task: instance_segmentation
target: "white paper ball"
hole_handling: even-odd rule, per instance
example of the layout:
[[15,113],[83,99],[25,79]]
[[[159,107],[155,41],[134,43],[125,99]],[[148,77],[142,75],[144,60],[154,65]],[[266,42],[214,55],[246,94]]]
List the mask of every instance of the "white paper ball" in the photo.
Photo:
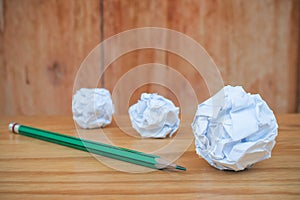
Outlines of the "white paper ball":
[[111,123],[112,119],[112,115],[114,112],[114,107],[112,101],[111,96],[109,91],[103,88],[94,88],[90,89],[86,88],[80,88],[73,96],[72,102],[72,106],[73,118],[80,127],[86,129],[96,128],[103,127]]
[[153,138],[165,138],[168,134],[170,138],[175,132],[178,128],[180,121],[178,116],[179,112],[179,108],[174,106],[173,102],[157,94],[153,94],[143,93],[140,100],[129,108],[129,114],[131,122],[133,127],[142,137]]
[[236,171],[243,170],[250,167],[255,163],[271,157],[271,152],[275,144],[275,139],[278,133],[278,127],[275,116],[272,111],[259,95],[254,95],[248,94],[240,87],[226,86],[214,96],[199,105],[192,125],[195,138],[196,148],[196,152],[202,157],[211,165],[221,170],[232,170]]

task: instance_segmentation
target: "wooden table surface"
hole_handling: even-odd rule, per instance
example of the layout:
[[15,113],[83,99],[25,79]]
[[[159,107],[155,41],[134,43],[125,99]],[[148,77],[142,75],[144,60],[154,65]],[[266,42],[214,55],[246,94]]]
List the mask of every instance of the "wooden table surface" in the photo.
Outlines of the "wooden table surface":
[[[187,172],[158,170],[142,173],[133,173],[119,171],[104,164],[90,154],[85,152],[23,136],[10,133],[7,129],[8,122],[15,121],[27,125],[71,135],[78,136],[71,116],[41,117],[0,117],[0,199],[92,199],[143,199],[244,199],[300,199],[300,115],[294,114],[276,115],[279,125],[279,136],[271,158],[256,164],[250,169],[239,172],[220,171],[212,167],[204,160],[196,155],[194,141],[175,163],[186,166]],[[129,147],[142,141],[148,142],[153,147],[155,143],[169,142],[173,139],[152,139],[142,140],[138,138],[128,136],[118,129],[115,123],[105,129],[108,137],[120,146]],[[189,122],[183,122],[182,127],[189,127]],[[127,164],[128,169],[134,168],[131,164]]]

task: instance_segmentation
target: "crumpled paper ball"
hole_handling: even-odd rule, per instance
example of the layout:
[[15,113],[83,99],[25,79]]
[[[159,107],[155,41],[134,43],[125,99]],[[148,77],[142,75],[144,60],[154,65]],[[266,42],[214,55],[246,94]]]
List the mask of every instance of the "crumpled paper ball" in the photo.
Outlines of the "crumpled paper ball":
[[151,138],[165,138],[168,134],[170,138],[175,133],[179,126],[180,121],[178,116],[179,112],[179,108],[174,106],[173,102],[157,94],[153,94],[143,93],[140,100],[135,104],[130,107],[128,112],[129,112],[130,119],[133,127],[142,137]]
[[112,115],[114,112],[114,107],[112,101],[111,96],[109,91],[103,88],[94,88],[90,89],[86,88],[80,88],[73,96],[72,102],[72,106],[73,118],[81,128],[88,129],[103,127],[111,123],[112,119]]
[[248,94],[239,86],[234,87],[230,86],[226,86],[214,96],[199,105],[193,121],[192,126],[195,138],[196,148],[197,154],[204,158],[209,164],[221,170],[230,170],[239,171],[251,167],[253,164],[271,157],[271,152],[275,144],[275,139],[278,133],[278,127],[275,116],[266,103],[258,94],[254,95]]

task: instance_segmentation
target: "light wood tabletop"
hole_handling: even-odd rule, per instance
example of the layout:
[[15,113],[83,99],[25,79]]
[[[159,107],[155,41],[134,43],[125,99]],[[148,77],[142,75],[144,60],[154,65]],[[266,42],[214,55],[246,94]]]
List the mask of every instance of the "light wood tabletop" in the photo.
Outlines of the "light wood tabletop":
[[[71,116],[10,117],[0,117],[0,199],[69,199],[73,200],[80,199],[156,199],[248,199],[300,199],[300,115],[293,114],[276,115],[279,126],[279,133],[276,144],[270,159],[257,163],[250,169],[239,172],[221,171],[212,167],[203,159],[198,157],[195,151],[194,142],[191,137],[177,138],[178,142],[171,145],[173,138],[161,139],[143,139],[129,135],[120,130],[115,122],[104,129],[105,138],[119,146],[152,152],[157,148],[164,149],[163,155],[167,157],[178,157],[174,162],[187,168],[187,171],[179,171],[157,170],[133,173],[134,169],[143,169],[135,166],[110,159],[101,160],[89,153],[16,134],[9,132],[7,127],[10,122],[14,121],[22,124],[78,137],[82,135],[78,132]],[[178,135],[182,132],[192,135],[189,120],[182,122]],[[98,134],[98,129],[93,134],[96,138]],[[116,170],[115,164],[122,167]],[[189,144],[186,149],[185,144]]]

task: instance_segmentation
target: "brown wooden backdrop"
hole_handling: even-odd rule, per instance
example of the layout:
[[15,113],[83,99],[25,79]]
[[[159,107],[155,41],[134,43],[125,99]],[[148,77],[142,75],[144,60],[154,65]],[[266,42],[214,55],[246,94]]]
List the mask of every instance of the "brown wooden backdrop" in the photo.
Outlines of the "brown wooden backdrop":
[[[248,92],[261,94],[275,112],[280,113],[297,111],[299,91],[299,76],[297,78],[299,62],[299,19],[300,3],[296,0],[255,0],[251,1],[241,0],[174,0],[170,1],[152,0],[89,0],[85,1],[73,0],[0,0],[0,114],[11,115],[38,115],[71,114],[71,102],[73,85],[76,73],[82,61],[98,43],[120,32],[134,28],[150,26],[167,28],[182,32],[193,38],[203,46],[215,61],[222,75],[225,84],[242,85]],[[191,82],[200,102],[209,97],[206,85],[201,76],[196,75],[195,70],[183,59],[173,54],[157,50],[149,49],[131,52],[119,58],[106,70],[99,86],[105,87],[112,91],[117,80],[129,70],[138,65],[151,62],[161,63],[171,66],[185,76]],[[151,84],[138,88],[130,99],[130,103],[136,102],[141,92],[157,92],[173,100],[178,104],[178,98],[167,88],[159,85]],[[126,107],[128,103],[120,98],[116,106]],[[161,75],[156,73],[150,69],[148,78]],[[181,89],[186,89],[181,85],[177,85],[174,79],[174,84]]]

